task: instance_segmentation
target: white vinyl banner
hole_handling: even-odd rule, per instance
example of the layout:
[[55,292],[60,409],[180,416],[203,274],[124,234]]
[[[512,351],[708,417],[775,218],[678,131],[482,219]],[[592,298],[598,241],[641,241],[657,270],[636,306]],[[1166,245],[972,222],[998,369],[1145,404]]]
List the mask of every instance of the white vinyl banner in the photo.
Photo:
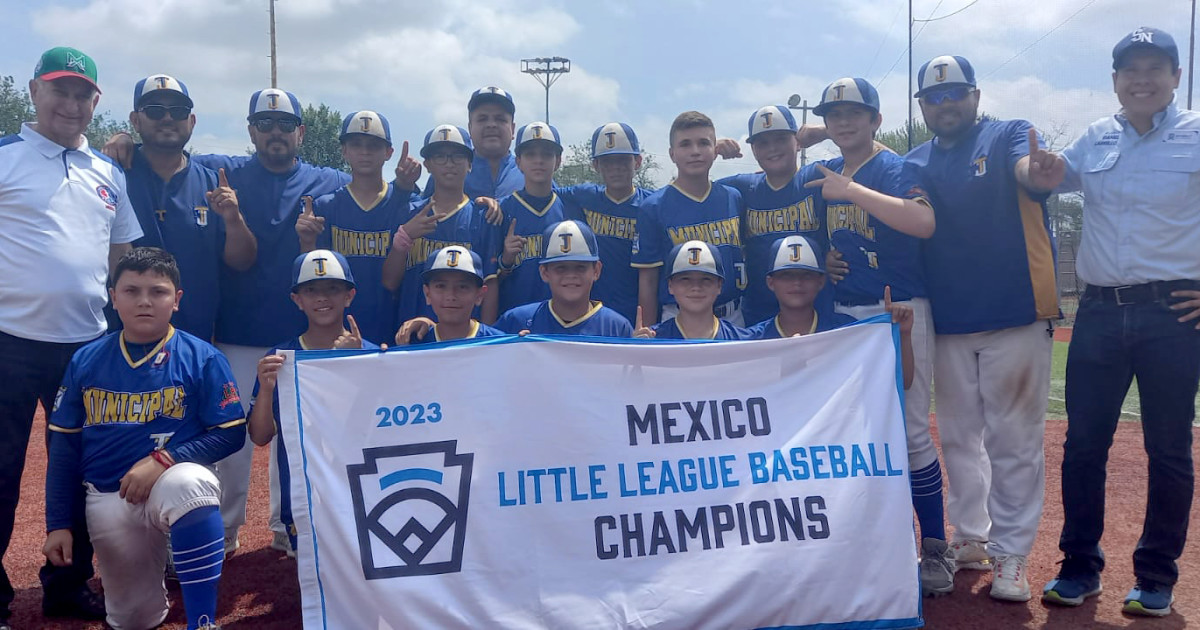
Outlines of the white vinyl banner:
[[873,321],[807,337],[765,341],[669,344],[507,337],[422,349],[375,352],[296,352],[279,378],[283,437],[289,456],[305,629],[455,628],[902,628],[922,625],[896,341],[889,322]]

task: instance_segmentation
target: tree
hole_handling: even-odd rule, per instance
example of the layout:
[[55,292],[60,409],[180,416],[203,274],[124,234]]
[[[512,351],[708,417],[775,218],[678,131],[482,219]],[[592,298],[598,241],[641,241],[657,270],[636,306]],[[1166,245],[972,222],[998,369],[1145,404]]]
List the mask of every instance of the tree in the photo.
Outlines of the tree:
[[26,88],[17,89],[13,76],[0,77],[0,136],[19,133],[21,124],[34,119],[34,110]]
[[[19,133],[22,122],[34,121],[36,114],[26,87],[18,88],[12,76],[0,77],[0,136]],[[114,117],[110,111],[96,113],[84,133],[90,146],[100,148],[111,135],[121,131],[134,135],[128,120]]]
[[[555,182],[560,186],[567,187],[582,183],[603,183],[601,178],[591,165],[591,151],[590,144],[583,142],[569,145],[564,153],[564,159],[562,165],[555,176]],[[642,157],[642,165],[634,174],[634,186],[652,191],[660,186],[655,175],[660,168],[654,156],[643,152]]]
[[[908,140],[907,129],[902,125],[895,129],[877,134],[876,140],[888,147],[898,154],[904,155],[910,151]],[[914,120],[912,126],[912,141],[911,148],[915,148],[933,138],[934,134],[921,120]],[[993,117],[985,113],[980,115],[980,121],[997,120]]]
[[342,156],[340,142],[342,115],[337,110],[332,110],[322,102],[318,107],[311,104],[305,106],[302,111],[305,128],[304,140],[299,150],[299,157],[310,164],[329,167],[348,172],[349,168]]

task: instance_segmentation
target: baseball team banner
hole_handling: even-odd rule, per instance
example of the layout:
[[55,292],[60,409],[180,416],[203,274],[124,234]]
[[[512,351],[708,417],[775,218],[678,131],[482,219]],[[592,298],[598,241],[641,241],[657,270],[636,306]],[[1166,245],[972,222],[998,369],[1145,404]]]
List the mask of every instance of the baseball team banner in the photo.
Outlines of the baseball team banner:
[[890,323],[875,321],[802,338],[750,342],[658,344],[510,337],[433,348],[385,352],[297,352],[280,375],[281,425],[290,460],[292,504],[299,535],[299,567],[305,628],[355,629],[398,628],[902,628],[922,625],[896,342]]

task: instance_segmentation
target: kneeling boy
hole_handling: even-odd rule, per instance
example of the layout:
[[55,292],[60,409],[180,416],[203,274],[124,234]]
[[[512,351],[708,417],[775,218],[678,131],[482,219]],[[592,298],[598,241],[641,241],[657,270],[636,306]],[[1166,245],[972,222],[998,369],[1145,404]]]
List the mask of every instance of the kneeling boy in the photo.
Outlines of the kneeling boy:
[[714,313],[714,305],[723,288],[725,280],[725,273],[720,255],[710,244],[697,240],[690,240],[675,246],[670,252],[666,260],[668,272],[667,288],[669,293],[675,300],[678,310],[674,317],[647,329],[641,325],[640,308],[638,326],[634,336],[645,338],[672,339],[740,340],[756,339],[749,330],[737,326],[727,320],[719,319]]
[[472,311],[481,304],[488,289],[484,284],[485,279],[480,255],[461,246],[449,246],[434,252],[426,262],[422,277],[426,302],[431,306],[437,318],[437,324],[428,318],[420,317],[405,322],[396,335],[395,341],[399,345],[436,342],[504,335],[502,331],[482,323],[472,318]]
[[632,327],[628,320],[616,312],[591,299],[591,288],[602,272],[596,237],[591,229],[582,222],[566,220],[552,226],[544,232],[542,257],[539,262],[541,279],[549,286],[551,298],[545,301],[519,306],[505,313],[496,323],[496,328],[508,333],[563,334],[614,337],[631,337]]
[[107,623],[114,628],[148,629],[160,625],[168,613],[164,579],[169,533],[189,628],[214,629],[218,586],[224,557],[219,482],[207,466],[237,451],[245,441],[246,424],[234,378],[226,358],[210,344],[170,325],[182,297],[178,267],[172,255],[158,248],[136,248],[121,258],[113,271],[110,299],[124,327],[80,349],[70,362],[51,417],[46,498],[47,539],[43,551],[53,565],[69,565],[72,546],[70,499],[81,485],[86,487],[86,518],[105,590]]

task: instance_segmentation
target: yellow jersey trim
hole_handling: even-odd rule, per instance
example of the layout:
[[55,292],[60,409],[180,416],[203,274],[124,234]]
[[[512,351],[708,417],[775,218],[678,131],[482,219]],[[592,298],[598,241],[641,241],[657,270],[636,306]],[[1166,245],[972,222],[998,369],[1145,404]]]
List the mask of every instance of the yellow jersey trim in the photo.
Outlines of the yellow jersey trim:
[[571,328],[581,324],[589,319],[597,313],[603,306],[600,301],[590,301],[590,307],[580,318],[569,323],[562,319],[557,313],[554,308],[553,299],[550,299],[548,306],[549,310],[557,322],[565,328]]
[[673,182],[670,185],[682,194],[690,199],[699,203],[703,203],[711,193],[712,189],[712,182],[708,182],[708,187],[704,194],[700,197],[693,196],[680,188]]
[[124,330],[120,333],[119,342],[120,349],[125,360],[131,368],[136,369],[140,367],[153,357],[160,353],[165,345],[175,335],[175,328],[169,324],[167,334],[147,354],[138,361],[134,361],[128,351],[125,339]]
[[521,196],[519,192],[515,192],[511,194],[518,202],[536,216],[543,217],[554,204],[557,200],[557,194],[553,192],[546,206],[539,210],[535,208],[531,205]]
[[347,190],[354,201],[363,212],[368,212],[378,206],[385,198],[389,189],[390,184],[385,183],[383,188],[373,199],[361,200],[347,185]]

